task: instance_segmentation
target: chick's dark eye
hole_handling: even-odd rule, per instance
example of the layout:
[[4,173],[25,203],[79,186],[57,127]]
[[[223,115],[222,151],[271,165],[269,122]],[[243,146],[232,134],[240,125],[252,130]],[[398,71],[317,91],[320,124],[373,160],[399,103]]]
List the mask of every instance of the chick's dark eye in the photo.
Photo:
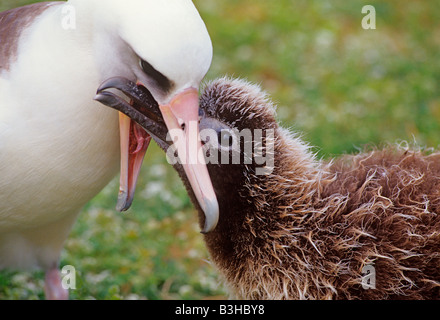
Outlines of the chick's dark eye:
[[141,67],[145,74],[155,81],[158,86],[165,92],[166,92],[170,91],[173,86],[173,83],[167,77],[157,70],[149,63],[145,60],[141,59],[140,63]]
[[222,147],[231,148],[233,145],[234,140],[232,134],[227,130],[220,130],[218,133],[218,141],[219,143]]

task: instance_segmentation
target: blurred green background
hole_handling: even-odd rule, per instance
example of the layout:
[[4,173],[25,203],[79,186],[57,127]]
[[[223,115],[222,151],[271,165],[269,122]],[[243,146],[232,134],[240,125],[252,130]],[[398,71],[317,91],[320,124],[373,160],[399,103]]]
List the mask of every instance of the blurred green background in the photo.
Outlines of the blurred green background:
[[[303,138],[314,146],[319,157],[327,159],[342,153],[352,153],[366,144],[386,142],[414,141],[423,146],[438,147],[440,142],[440,6],[437,0],[388,1],[332,0],[328,1],[302,0],[194,0],[211,34],[215,50],[213,65],[206,79],[212,79],[226,74],[248,79],[261,85],[278,105],[278,118],[283,125],[303,133]],[[133,207],[128,213],[123,214],[115,212],[118,184],[117,178],[86,206],[65,246],[61,265],[74,265],[77,272],[77,289],[70,292],[73,299],[213,299],[225,297],[225,292],[214,266],[211,265],[199,231],[196,215],[181,182],[157,147],[152,147],[144,165]],[[0,299],[43,299],[43,273],[0,272]],[[377,13],[377,30],[362,30],[362,7],[367,4],[375,6]],[[22,0],[0,0],[0,11],[36,1]]]

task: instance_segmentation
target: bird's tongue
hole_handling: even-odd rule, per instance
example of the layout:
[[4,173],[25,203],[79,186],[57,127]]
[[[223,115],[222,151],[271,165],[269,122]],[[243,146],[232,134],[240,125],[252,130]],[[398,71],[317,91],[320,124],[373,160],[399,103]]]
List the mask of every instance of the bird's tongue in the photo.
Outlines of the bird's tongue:
[[136,184],[142,163],[152,137],[141,127],[129,118],[126,116],[120,113],[119,119],[120,125],[121,166],[120,179],[120,187],[116,209],[119,211],[125,211],[129,209],[133,201]]
[[131,120],[130,123],[129,146],[129,154],[132,155],[136,155],[147,150],[149,143],[151,139],[150,135],[140,126],[138,124]]

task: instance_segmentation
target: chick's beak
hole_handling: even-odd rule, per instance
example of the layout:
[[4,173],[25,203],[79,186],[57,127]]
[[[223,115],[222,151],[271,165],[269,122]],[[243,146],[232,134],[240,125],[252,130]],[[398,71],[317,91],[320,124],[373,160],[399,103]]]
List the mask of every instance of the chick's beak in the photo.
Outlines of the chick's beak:
[[211,231],[216,227],[219,217],[219,208],[217,200],[207,168],[206,164],[202,155],[202,145],[199,134],[199,102],[197,89],[193,88],[189,88],[174,97],[168,105],[160,105],[159,107],[170,135],[173,140],[180,161],[196,198],[205,215],[205,224],[202,233],[207,233]]

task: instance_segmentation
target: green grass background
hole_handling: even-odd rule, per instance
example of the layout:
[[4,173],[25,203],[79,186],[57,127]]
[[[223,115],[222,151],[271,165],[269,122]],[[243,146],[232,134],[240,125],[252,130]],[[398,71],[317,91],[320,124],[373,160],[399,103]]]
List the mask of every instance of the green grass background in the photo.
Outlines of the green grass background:
[[[388,1],[334,0],[327,1],[307,0],[194,0],[211,34],[215,50],[215,57],[207,80],[226,74],[245,78],[262,85],[278,105],[278,116],[281,123],[303,133],[303,138],[314,146],[319,157],[328,158],[344,153],[354,152],[365,144],[377,144],[384,142],[414,141],[423,146],[438,147],[440,142],[440,7],[437,0]],[[68,240],[62,255],[61,265],[74,265],[77,272],[77,289],[71,291],[71,299],[213,299],[225,297],[225,291],[215,269],[211,264],[200,234],[195,213],[182,184],[157,147],[152,147],[144,164],[133,208],[123,215],[114,211],[118,188],[117,178],[86,206]],[[0,299],[43,299],[43,273],[0,272]],[[377,30],[362,30],[362,7],[368,4],[375,6],[377,13]],[[0,11],[36,1],[22,0],[0,0]]]

